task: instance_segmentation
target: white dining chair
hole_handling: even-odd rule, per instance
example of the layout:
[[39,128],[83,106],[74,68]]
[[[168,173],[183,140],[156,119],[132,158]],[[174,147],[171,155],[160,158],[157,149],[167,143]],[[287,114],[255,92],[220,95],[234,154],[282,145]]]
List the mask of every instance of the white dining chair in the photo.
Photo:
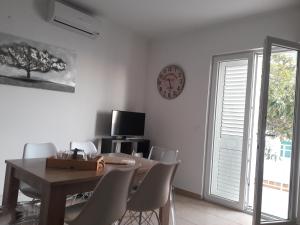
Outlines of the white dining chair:
[[178,157],[179,150],[174,150],[161,147],[157,146],[152,146],[149,154],[148,159],[154,160],[162,162],[176,162]]
[[[32,199],[31,201],[23,201],[18,203],[16,208],[16,212],[18,212],[18,215],[14,224],[19,225],[31,224],[33,225],[38,223],[35,223],[37,211],[38,206],[37,206],[41,199],[41,197],[38,191],[26,183],[21,181],[19,187],[20,191],[26,196]],[[28,143],[24,145],[23,154],[23,159],[40,158],[45,158],[55,156],[57,152],[56,146],[52,143]]]
[[[127,211],[120,220],[118,224],[121,225],[127,225],[136,224],[132,222],[135,222],[139,225],[144,224],[149,224],[149,221],[152,221],[152,217],[154,214],[159,225],[162,224],[156,211],[156,210],[164,206],[167,202],[169,198],[171,186],[175,174],[180,161],[172,163],[163,163],[161,162],[154,165],[147,174],[136,190],[131,195],[127,205]],[[149,212],[151,213],[144,213]]]
[[93,142],[89,141],[83,142],[72,141],[71,143],[70,141],[70,148],[71,150],[76,148],[81,150],[85,150],[84,151],[86,154],[97,153],[98,151],[96,147]]
[[116,169],[112,170],[104,175],[99,182],[93,192],[92,196],[87,202],[83,203],[76,204],[66,208],[65,217],[65,223],[72,225],[111,225],[116,221],[120,219],[126,210],[129,189],[135,169],[135,167],[129,167],[131,168]]
[[[179,150],[177,150],[169,149],[157,146],[152,146],[149,154],[148,159],[149,159],[161,162],[169,162],[173,163],[177,161],[178,159]],[[175,198],[175,193],[173,185],[171,188],[170,196],[171,214],[172,221],[172,225],[176,225],[175,210],[175,202],[174,204]]]
[[56,155],[57,151],[57,150],[56,146],[52,143],[28,143],[26,144],[25,144],[23,152],[23,158],[27,158],[25,159],[32,158],[44,158]]
[[[46,158],[51,156],[55,156],[57,152],[57,150],[56,146],[52,143],[28,143],[24,145],[23,156],[24,159],[35,158]],[[20,182],[20,190],[24,195],[29,197],[33,199],[33,200],[40,199],[40,196],[38,192],[33,188],[29,185],[23,182]]]
[[[70,144],[70,148],[71,150],[76,149],[83,150],[85,154],[85,155],[89,156],[91,154],[97,154],[98,152],[96,147],[93,142],[89,141],[71,141]],[[85,200],[91,196],[92,192],[86,192],[84,193],[80,193],[73,196],[72,204],[76,201],[74,200],[82,199],[80,200]]]

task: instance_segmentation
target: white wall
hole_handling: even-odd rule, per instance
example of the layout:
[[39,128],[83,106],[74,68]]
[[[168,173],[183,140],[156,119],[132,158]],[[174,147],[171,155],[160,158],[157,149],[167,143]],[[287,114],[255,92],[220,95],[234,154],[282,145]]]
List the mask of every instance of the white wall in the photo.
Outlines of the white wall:
[[55,143],[60,150],[68,148],[70,140],[86,140],[101,134],[106,121],[102,116],[103,112],[109,113],[113,109],[144,111],[144,90],[148,47],[145,40],[107,21],[103,22],[101,30],[104,39],[93,40],[79,34],[68,31],[47,23],[43,18],[45,11],[45,0],[0,0],[0,32],[7,33],[73,50],[77,53],[77,65],[76,90],[74,94],[4,85],[0,85],[0,193],[1,196],[5,170],[5,159],[19,158],[22,156],[23,146],[26,142],[45,142],[50,141]]
[[[262,47],[265,36],[270,35],[287,39],[294,41],[300,41],[300,30],[299,26],[300,16],[300,11],[298,7],[293,9],[283,10],[268,14],[232,21],[202,29],[192,33],[153,42],[150,53],[148,73],[146,101],[147,123],[147,134],[154,144],[180,149],[180,156],[182,163],[176,177],[175,185],[179,187],[198,194],[202,194],[205,139],[206,131],[206,122],[207,100],[209,91],[210,63],[212,55]],[[184,91],[179,97],[173,100],[165,100],[159,95],[156,85],[156,80],[160,70],[165,66],[174,63],[179,65],[185,70],[186,78],[186,85]]]

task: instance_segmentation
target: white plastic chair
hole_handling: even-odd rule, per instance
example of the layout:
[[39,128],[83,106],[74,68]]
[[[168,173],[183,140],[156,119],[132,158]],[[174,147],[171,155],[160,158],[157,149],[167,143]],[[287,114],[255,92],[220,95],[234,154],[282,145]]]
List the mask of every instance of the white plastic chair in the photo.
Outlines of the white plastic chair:
[[[120,220],[118,225],[130,225],[134,221],[141,225],[143,221],[148,225],[153,214],[155,215],[159,225],[161,222],[157,213],[156,210],[164,206],[168,202],[172,182],[178,166],[180,163],[180,161],[172,163],[158,163],[153,166],[147,174],[146,176],[138,187],[136,191],[133,192],[131,197],[127,205],[127,209],[129,213],[129,218],[125,218],[125,213]],[[149,210],[152,214],[144,216],[142,212],[148,212]],[[138,212],[138,216],[134,215]]]
[[45,158],[56,155],[57,151],[57,150],[56,146],[52,143],[26,143],[24,147],[23,156],[24,160],[26,158]]
[[73,140],[70,144],[70,149],[74,149],[76,148],[82,150],[87,154],[96,153],[98,152],[96,147],[93,142],[89,141],[85,142],[73,142]]
[[[35,158],[46,158],[51,156],[55,156],[57,152],[57,150],[56,146],[52,143],[28,143],[24,145],[23,156],[24,159]],[[33,188],[29,185],[23,182],[20,182],[20,191],[25,195],[34,199],[40,199],[40,196],[38,192]]]
[[[71,141],[70,144],[70,149],[72,150],[76,148],[84,151],[85,155],[93,154],[97,154],[97,149],[93,142],[90,141],[82,142]],[[72,202],[77,199],[80,198],[83,200],[84,200],[90,197],[92,193],[93,192],[85,192],[87,193],[82,193],[75,195],[73,200]]]
[[[149,154],[148,159],[149,159],[162,162],[169,162],[173,163],[177,161],[178,160],[178,156],[179,150],[173,150],[156,146],[152,146]],[[172,225],[176,225],[175,210],[175,205],[174,203],[175,195],[173,186],[172,185],[170,196],[171,214],[172,221]]]
[[70,225],[109,225],[120,219],[125,212],[127,203],[129,189],[132,179],[134,173],[135,167],[123,169],[118,169],[112,170],[102,177],[98,184],[94,190],[93,194],[89,200],[85,203],[76,204],[66,208],[65,217],[65,222]]
[[148,159],[154,160],[162,162],[176,162],[178,157],[179,150],[173,150],[156,146],[152,146],[149,154]]

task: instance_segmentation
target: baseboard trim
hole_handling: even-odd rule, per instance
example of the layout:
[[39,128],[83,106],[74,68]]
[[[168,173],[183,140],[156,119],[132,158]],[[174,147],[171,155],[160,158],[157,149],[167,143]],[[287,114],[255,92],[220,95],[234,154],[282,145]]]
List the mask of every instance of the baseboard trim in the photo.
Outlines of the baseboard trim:
[[186,196],[186,197],[195,198],[193,199],[203,200],[202,196],[199,194],[195,194],[197,193],[192,192],[179,188],[175,187],[175,193]]

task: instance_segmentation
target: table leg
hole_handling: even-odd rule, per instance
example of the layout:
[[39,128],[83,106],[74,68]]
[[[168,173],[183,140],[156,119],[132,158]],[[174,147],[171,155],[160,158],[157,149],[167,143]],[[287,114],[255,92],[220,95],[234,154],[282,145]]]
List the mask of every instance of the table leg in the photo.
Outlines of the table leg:
[[159,211],[159,216],[161,223],[161,225],[169,225],[169,221],[170,207],[171,206],[170,203],[170,198],[169,198],[165,206],[161,207]]
[[12,168],[8,163],[6,166],[6,171],[4,188],[3,193],[2,205],[8,208],[9,209],[13,209],[16,207],[18,196],[19,185],[19,181],[18,179],[14,177],[14,168]]
[[41,204],[40,216],[40,220],[39,225],[63,225],[64,223],[65,206],[66,202],[66,196],[61,187],[52,187],[49,185],[44,191]]

